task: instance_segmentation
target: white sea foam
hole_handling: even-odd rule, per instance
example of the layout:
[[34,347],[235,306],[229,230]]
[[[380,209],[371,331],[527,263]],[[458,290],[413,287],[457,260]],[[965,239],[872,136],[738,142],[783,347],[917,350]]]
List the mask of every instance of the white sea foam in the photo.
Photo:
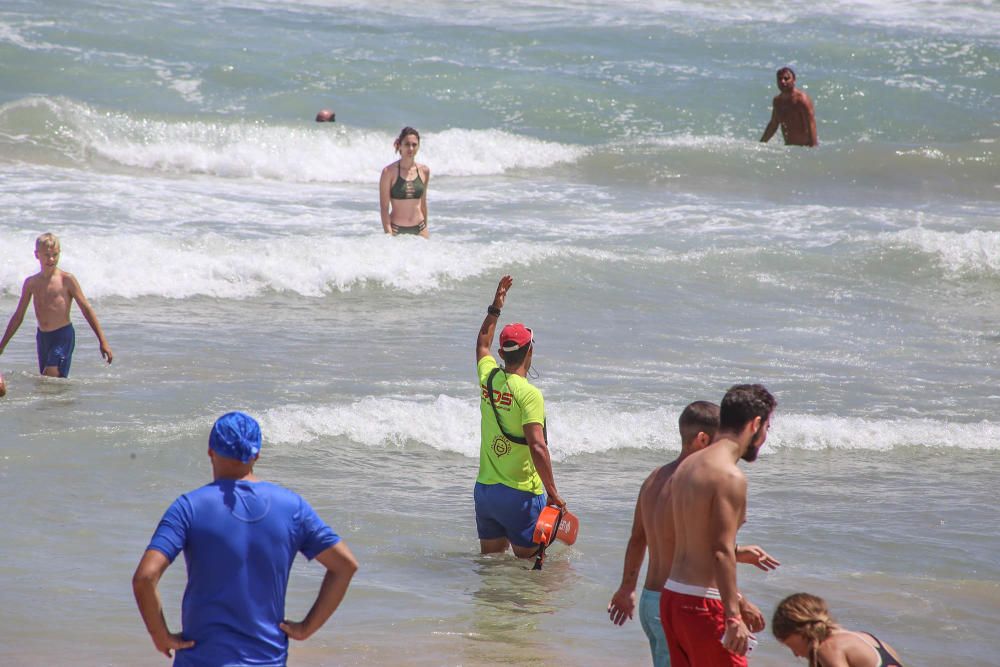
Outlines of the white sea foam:
[[[114,296],[132,299],[147,296],[181,299],[197,296],[237,299],[249,298],[270,291],[294,293],[312,297],[373,285],[416,293],[443,288],[452,283],[510,266],[526,266],[560,257],[579,255],[594,256],[594,252],[542,244],[506,242],[501,253],[496,243],[472,244],[440,240],[394,239],[380,233],[357,237],[311,237],[306,244],[301,237],[237,239],[211,232],[187,238],[152,234],[130,234],[119,236],[79,236],[66,244],[60,264],[77,276],[91,298]],[[29,250],[0,262],[0,294],[18,295],[23,277],[38,270]],[[0,232],[0,247],[30,249],[33,243],[22,236]],[[128,262],[121,262],[123,248],[127,248]]]
[[939,232],[919,227],[881,236],[888,243],[899,243],[934,256],[944,271],[950,274],[995,277],[1000,276],[1000,232],[989,231],[949,232]]
[[[533,0],[510,0],[502,4],[464,4],[446,0],[429,0],[421,3],[397,1],[381,3],[378,7],[392,17],[403,16],[419,20],[436,21],[450,25],[493,26],[502,24],[511,28],[536,29],[540,27],[567,26],[651,25],[676,27],[679,16],[691,21],[731,24],[758,23],[764,16],[772,23],[793,23],[828,17],[857,24],[929,30],[933,32],[993,35],[997,21],[997,12],[992,2],[955,2],[951,0],[832,0],[823,4],[804,0],[718,0],[693,4],[682,0],[564,0],[557,2],[539,3]],[[232,0],[235,4],[257,8],[280,7],[313,12],[316,8],[333,9],[353,13],[367,21],[377,23],[385,18],[369,11],[371,6],[362,0]]]
[[[267,410],[260,419],[269,442],[281,446],[305,444],[325,448],[331,439],[343,438],[370,447],[395,447],[421,445],[474,458],[479,454],[479,411],[474,399],[442,396],[420,400],[369,397],[350,404],[331,406],[291,405]],[[770,449],[837,450],[890,450],[903,447],[943,447],[992,450],[1000,449],[1000,422],[957,423],[928,419],[875,420],[871,419],[782,413],[776,420],[763,455]],[[680,407],[628,411],[590,404],[568,404],[546,401],[552,458],[559,460],[578,455],[641,447],[674,452],[680,447],[675,426]]]
[[[118,112],[109,112],[67,99],[31,98],[0,106],[0,115],[29,106],[47,109],[62,125],[59,135],[75,143],[63,151],[73,156],[93,155],[129,167],[176,174],[206,174],[224,177],[273,179],[281,181],[375,183],[382,168],[395,159],[392,134],[337,125],[306,123],[300,126],[271,125],[260,122],[234,122],[228,119],[188,121],[157,120]],[[546,141],[493,129],[478,130],[450,129],[439,132],[423,132],[419,160],[431,164],[434,176],[468,176],[500,174],[510,170],[543,168],[577,159],[586,153],[586,148]],[[200,80],[160,69],[161,79],[191,101],[201,100]],[[33,137],[32,141],[53,141],[47,137]]]

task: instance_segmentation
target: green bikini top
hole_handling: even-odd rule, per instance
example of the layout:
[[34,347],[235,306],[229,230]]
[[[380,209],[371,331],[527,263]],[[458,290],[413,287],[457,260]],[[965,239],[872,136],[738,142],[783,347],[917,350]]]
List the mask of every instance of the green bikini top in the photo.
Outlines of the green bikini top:
[[415,179],[408,181],[403,179],[401,172],[401,165],[397,161],[397,178],[393,184],[390,191],[390,197],[393,199],[419,199],[423,197],[425,190],[425,185],[420,176],[419,167],[417,170],[417,175]]

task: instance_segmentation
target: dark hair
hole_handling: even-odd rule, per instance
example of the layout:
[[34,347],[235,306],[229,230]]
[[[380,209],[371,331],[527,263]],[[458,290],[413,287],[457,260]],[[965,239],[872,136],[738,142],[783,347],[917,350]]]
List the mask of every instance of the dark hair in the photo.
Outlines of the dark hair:
[[793,79],[797,78],[795,73],[793,69],[787,66],[777,69],[776,76],[780,76],[786,72],[792,75]]
[[510,351],[505,351],[501,348],[499,352],[505,363],[505,365],[512,366],[519,366],[524,360],[528,352],[532,347],[534,343],[530,343],[525,345],[516,350]]
[[399,136],[395,140],[393,144],[396,152],[400,152],[400,146],[403,139],[407,136],[412,134],[416,136],[419,144],[420,139],[420,135],[418,131],[411,127],[407,126],[401,129]]
[[763,421],[767,420],[777,405],[777,401],[773,396],[762,384],[743,384],[735,385],[728,390],[721,403],[719,421],[721,431],[741,431],[747,423],[758,417]]
[[683,446],[688,445],[701,431],[706,433],[713,438],[719,427],[719,417],[720,409],[718,405],[707,401],[695,401],[688,405],[682,412],[678,421]]

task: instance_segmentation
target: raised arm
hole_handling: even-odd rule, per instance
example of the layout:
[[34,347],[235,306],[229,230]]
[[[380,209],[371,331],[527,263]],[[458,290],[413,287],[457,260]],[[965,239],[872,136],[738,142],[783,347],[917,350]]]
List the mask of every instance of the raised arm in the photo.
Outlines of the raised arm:
[[[619,589],[614,593],[608,607],[610,619],[615,625],[622,625],[629,619],[633,618],[635,606],[635,593],[638,577],[645,555],[647,541],[642,520],[640,500],[637,498],[630,535],[625,552],[622,577]],[[648,483],[648,479],[640,491],[639,499]]]
[[24,281],[20,298],[14,312],[9,321],[2,339],[0,342],[0,355],[10,340],[14,335],[23,321],[28,306],[31,300],[31,293],[30,288],[31,276]]
[[779,117],[776,99],[772,104],[772,116],[759,142],[768,142],[776,132],[779,126]]
[[168,658],[172,657],[171,651],[190,648],[195,645],[193,641],[183,639],[181,633],[170,633],[163,612],[162,605],[157,588],[157,584],[170,562],[162,552],[149,548],[144,554],[134,574],[132,582],[134,595],[142,618],[157,650]]
[[106,360],[108,364],[112,364],[113,356],[112,352],[107,342],[95,312],[86,298],[78,282],[72,274],[65,273],[65,278],[68,288],[70,296],[76,300],[85,318],[97,337],[99,342],[100,350],[102,357]]
[[507,293],[513,282],[511,275],[505,275],[500,280],[491,306],[493,310],[488,312],[483,322],[477,338],[476,349],[476,356],[477,362],[484,357],[489,355],[499,316],[499,312],[503,307]]
[[391,229],[389,213],[390,209],[390,194],[392,182],[392,173],[389,167],[385,167],[381,174],[379,188],[380,214],[384,231],[387,235],[392,233]]
[[327,570],[315,602],[301,622],[284,621],[278,625],[289,637],[300,641],[308,638],[324,625],[343,600],[351,580],[358,567],[358,563],[344,542],[340,541],[317,555],[315,559],[325,566]]

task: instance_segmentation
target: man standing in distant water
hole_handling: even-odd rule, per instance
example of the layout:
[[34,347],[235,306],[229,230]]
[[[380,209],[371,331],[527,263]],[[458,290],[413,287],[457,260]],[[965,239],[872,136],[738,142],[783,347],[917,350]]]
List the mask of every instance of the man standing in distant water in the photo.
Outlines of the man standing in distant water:
[[790,67],[783,67],[777,71],[777,86],[781,92],[773,98],[773,107],[772,116],[760,140],[762,142],[768,142],[780,125],[785,144],[815,147],[818,142],[813,103],[807,94],[795,87],[796,75]]
[[745,655],[752,646],[750,631],[744,619],[736,578],[736,533],[745,520],[747,488],[746,476],[736,465],[739,460],[754,461],[767,436],[771,415],[777,403],[763,385],[734,385],[721,401],[719,433],[714,443],[682,462],[669,482],[669,491],[675,548],[669,576],[661,596],[661,615],[673,667],[747,667]]
[[500,281],[477,338],[476,349],[477,369],[480,389],[481,427],[480,465],[474,492],[477,529],[483,554],[504,553],[509,545],[518,558],[533,558],[539,548],[532,538],[539,514],[546,504],[561,507],[566,505],[556,489],[550,456],[546,440],[544,403],[541,392],[525,379],[533,358],[533,332],[520,323],[507,324],[499,335],[500,353],[505,365],[501,370],[490,351],[496,325],[513,279],[506,274]]
[[[681,439],[681,452],[677,459],[653,471],[641,486],[636,504],[631,534],[626,550],[621,584],[608,605],[608,612],[613,623],[620,625],[633,616],[635,605],[635,589],[645,550],[649,549],[649,563],[639,605],[640,622],[649,641],[654,667],[667,667],[670,663],[666,638],[663,631],[660,613],[661,592],[670,571],[674,549],[673,523],[670,513],[668,482],[682,461],[709,445],[715,439],[719,426],[719,405],[706,401],[694,401],[683,410],[678,420]],[[737,548],[737,561],[752,564],[765,571],[773,569],[780,564],[755,544]],[[754,606],[742,598],[744,618],[763,629],[763,614]]]
[[[157,650],[169,657],[175,652],[174,667],[214,667],[244,665],[286,665],[289,639],[304,640],[317,631],[339,607],[358,564],[341,539],[297,493],[257,478],[252,471],[262,445],[258,422],[243,412],[230,412],[217,419],[211,431],[208,452],[215,481],[179,497],[165,512],[133,576],[133,588],[139,611]],[[286,589],[293,560],[298,552],[321,563],[327,571],[314,604],[300,623],[284,619]],[[188,580],[182,603],[182,633],[169,633],[156,585],[180,551],[184,552]]]

